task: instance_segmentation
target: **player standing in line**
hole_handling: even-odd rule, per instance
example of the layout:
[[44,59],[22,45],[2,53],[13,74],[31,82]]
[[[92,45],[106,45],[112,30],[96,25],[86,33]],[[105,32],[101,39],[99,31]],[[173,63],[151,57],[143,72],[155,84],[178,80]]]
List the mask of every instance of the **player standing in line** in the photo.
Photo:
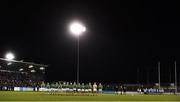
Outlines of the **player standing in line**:
[[45,86],[44,80],[41,85],[41,88],[45,88],[46,84]]
[[55,84],[55,88],[57,89],[59,84],[58,83],[57,81]]
[[69,88],[70,90],[69,86],[69,82],[66,82],[66,92],[69,92]]
[[72,92],[73,92],[73,86],[72,81],[69,86],[69,91]]
[[123,92],[123,88],[121,84],[120,89],[120,93],[122,96]]
[[94,82],[93,87],[93,94],[96,95],[97,95],[97,87],[96,82]]
[[85,86],[84,83],[82,83],[81,88],[81,89],[82,94],[85,90]]
[[50,84],[48,82],[46,85],[46,88],[50,89]]
[[62,85],[59,81],[58,89],[61,93],[62,90]]
[[63,92],[67,91],[66,90],[66,82],[63,82],[62,89]]
[[90,93],[92,93],[92,87],[91,82],[89,82],[88,91]]
[[103,87],[101,83],[99,83],[98,88],[98,93],[102,94],[102,89]]
[[86,82],[84,89],[85,88],[84,92],[85,90],[85,93],[88,93],[89,89],[88,91],[89,87],[89,86]]
[[123,89],[123,93],[126,94],[127,89],[124,85]]
[[81,92],[81,84],[79,82],[77,85],[77,92]]
[[48,83],[47,82],[46,87],[48,92],[50,92],[50,84]]
[[115,94],[118,95],[118,85],[116,85],[115,88]]
[[74,93],[77,92],[77,86],[75,81],[73,84],[73,91]]

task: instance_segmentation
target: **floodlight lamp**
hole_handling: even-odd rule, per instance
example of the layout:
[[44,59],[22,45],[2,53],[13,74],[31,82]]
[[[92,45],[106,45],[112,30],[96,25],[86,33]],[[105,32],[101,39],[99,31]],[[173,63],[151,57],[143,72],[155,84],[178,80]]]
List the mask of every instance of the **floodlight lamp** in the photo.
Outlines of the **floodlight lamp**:
[[9,63],[7,63],[8,66],[12,64],[10,61]]
[[73,34],[76,36],[78,36],[82,34],[82,33],[86,31],[86,27],[80,23],[78,22],[73,22],[70,26],[70,30],[72,33]]
[[37,72],[35,70],[31,70],[32,73]]
[[30,65],[29,68],[33,68],[33,65]]
[[45,68],[44,67],[40,67],[40,70],[45,70]]
[[15,57],[13,53],[7,53],[5,57],[5,58],[9,60],[13,60]]
[[19,71],[23,71],[23,68],[22,68],[20,69],[19,70]]

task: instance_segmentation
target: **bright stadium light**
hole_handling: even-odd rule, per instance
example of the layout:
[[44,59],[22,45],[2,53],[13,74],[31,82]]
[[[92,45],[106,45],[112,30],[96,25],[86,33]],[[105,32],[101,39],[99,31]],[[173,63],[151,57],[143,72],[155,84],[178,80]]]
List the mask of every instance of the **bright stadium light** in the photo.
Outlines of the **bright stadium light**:
[[22,68],[20,69],[19,70],[19,71],[23,71],[23,68]]
[[33,65],[29,65],[29,68],[33,68]]
[[82,24],[78,22],[73,22],[70,26],[70,30],[72,33],[73,34],[76,36],[78,36],[82,34],[84,34],[82,33],[86,31],[86,27]]
[[13,53],[7,53],[5,57],[5,58],[9,60],[13,60],[15,57]]
[[13,64],[10,62],[6,64],[8,65],[8,66]]
[[40,67],[40,70],[45,70],[45,68],[44,67]]
[[32,73],[37,72],[35,70],[31,70]]

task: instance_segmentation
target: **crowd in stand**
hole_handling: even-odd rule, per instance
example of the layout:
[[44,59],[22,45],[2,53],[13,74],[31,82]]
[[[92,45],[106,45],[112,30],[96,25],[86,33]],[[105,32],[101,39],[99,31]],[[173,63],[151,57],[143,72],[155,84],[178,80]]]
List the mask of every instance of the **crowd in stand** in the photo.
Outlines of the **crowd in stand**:
[[1,72],[0,70],[0,90],[14,91],[14,87],[28,87],[37,88],[37,92],[40,88],[43,89],[58,89],[62,91],[75,91],[80,92],[84,91],[89,92],[91,91],[96,92],[102,92],[102,86],[100,82],[97,86],[95,82],[94,84],[89,83],[83,84],[85,83],[80,83],[76,84],[74,81],[74,83],[70,82],[59,82],[45,83],[37,78],[33,75],[27,73],[23,73],[7,72]]
[[14,87],[35,87],[40,86],[41,82],[40,80],[32,80],[31,75],[30,75],[26,73],[22,73],[6,72],[1,72],[0,70],[0,90],[14,90]]

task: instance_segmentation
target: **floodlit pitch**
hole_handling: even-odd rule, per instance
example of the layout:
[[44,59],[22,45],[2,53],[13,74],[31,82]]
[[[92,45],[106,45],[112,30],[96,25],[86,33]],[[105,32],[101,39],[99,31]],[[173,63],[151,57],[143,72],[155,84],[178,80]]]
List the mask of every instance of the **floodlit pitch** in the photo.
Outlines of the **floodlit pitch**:
[[1,91],[0,94],[0,101],[169,101],[180,101],[180,96],[174,95],[121,95],[109,94],[105,94],[94,96],[70,96],[52,95],[46,93],[48,92],[15,92],[5,91]]

